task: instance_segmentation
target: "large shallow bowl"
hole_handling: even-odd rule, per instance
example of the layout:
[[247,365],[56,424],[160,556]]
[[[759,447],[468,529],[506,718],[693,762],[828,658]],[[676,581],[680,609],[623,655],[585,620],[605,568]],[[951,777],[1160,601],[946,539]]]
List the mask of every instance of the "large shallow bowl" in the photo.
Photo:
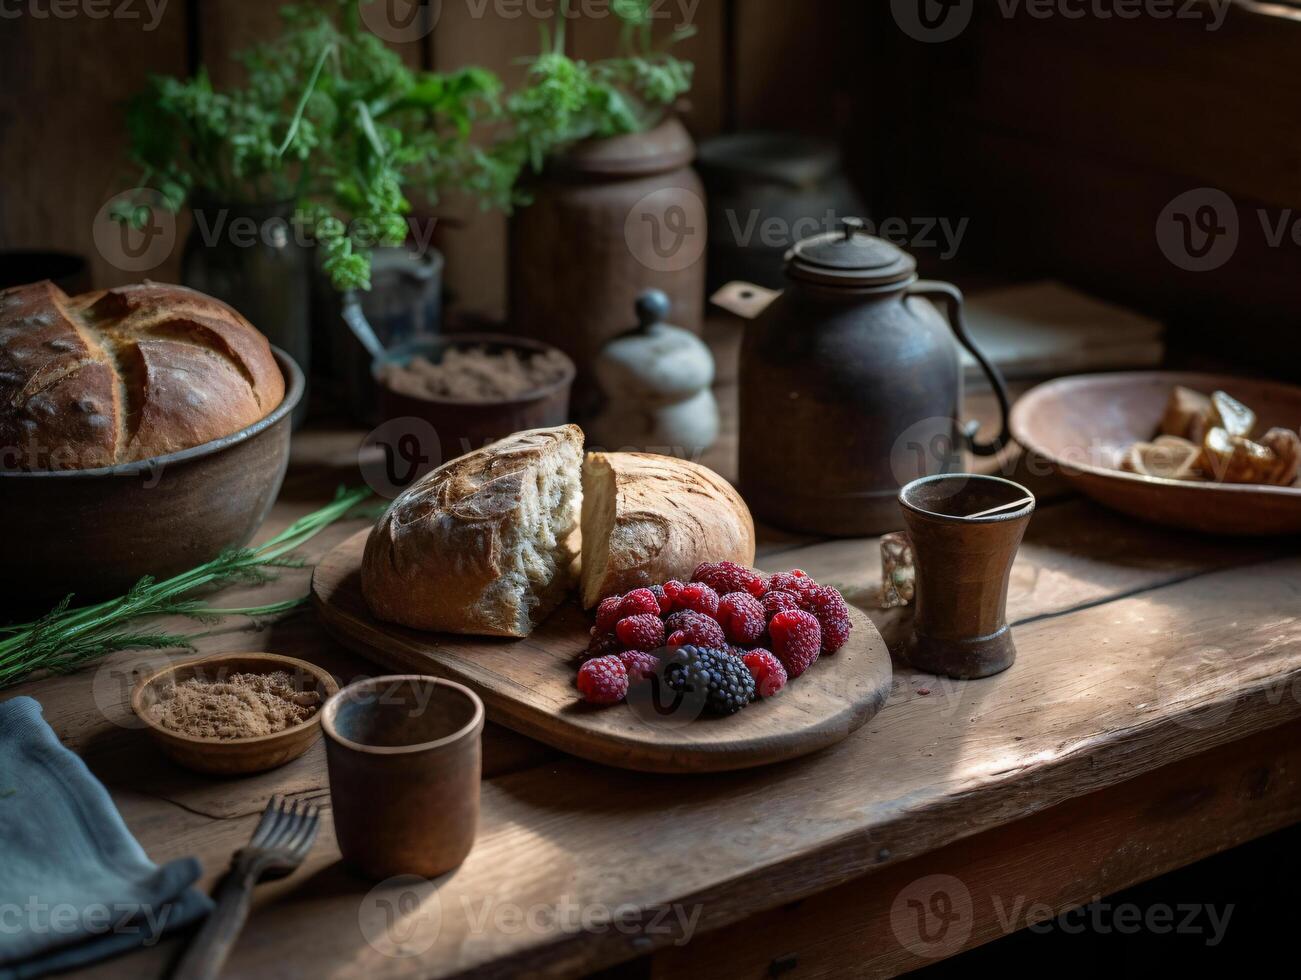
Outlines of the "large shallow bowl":
[[285,352],[272,348],[285,379],[286,394],[281,404],[263,419],[224,438],[172,454],[112,467],[44,472],[0,471],[0,530],[5,540],[0,552],[0,577],[6,584],[0,610],[21,610],[75,593],[74,602],[121,594],[145,574],[164,579],[210,560],[226,549],[245,545],[259,528],[279,493],[288,462],[291,413],[304,394],[303,372]]
[[1207,394],[1221,389],[1253,409],[1258,415],[1261,430],[1276,426],[1296,429],[1301,423],[1301,389],[1284,384],[1209,374],[1162,372],[1121,372],[1060,378],[1034,388],[1018,401],[1010,419],[1014,437],[1031,453],[1051,463],[1076,487],[1097,501],[1129,515],[1168,525],[1207,533],[1257,535],[1301,533],[1301,488],[1190,482],[1136,475],[1116,469],[1123,452],[1134,443],[1154,437],[1172,388],[1178,384]]

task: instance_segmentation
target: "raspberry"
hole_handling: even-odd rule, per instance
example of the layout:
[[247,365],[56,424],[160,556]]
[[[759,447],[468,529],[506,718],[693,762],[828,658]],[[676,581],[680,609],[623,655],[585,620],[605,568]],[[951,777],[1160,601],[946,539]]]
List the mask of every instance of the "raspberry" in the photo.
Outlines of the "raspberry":
[[769,582],[768,577],[756,572],[755,577],[750,583],[747,590],[750,594],[757,598],[762,598],[769,590]]
[[660,616],[659,600],[649,588],[641,588],[632,591],[623,597],[619,607],[619,620],[646,614]]
[[665,627],[669,635],[666,645],[673,647],[689,645],[716,649],[725,646],[726,638],[722,628],[715,620],[701,613],[683,610],[670,615]]
[[832,654],[839,650],[848,640],[852,627],[848,607],[842,595],[837,589],[830,587],[818,587],[807,592],[804,597],[807,608],[817,619],[822,629],[822,653]]
[[763,596],[762,603],[766,614],[769,618],[779,612],[800,610],[801,606],[799,599],[794,593],[782,590],[770,592]]
[[767,580],[767,588],[769,592],[776,591],[788,591],[802,598],[806,590],[817,587],[817,583],[803,571],[799,569],[795,569],[788,572],[774,574]]
[[660,664],[660,659],[654,654],[649,652],[637,650],[628,650],[619,654],[618,658],[624,666],[631,683],[637,683],[651,678],[658,671]]
[[788,679],[786,670],[781,663],[771,652],[761,649],[755,649],[741,657],[754,678],[758,694],[765,698],[775,695],[786,686]]
[[622,650],[622,646],[613,633],[604,633],[594,632],[587,650],[587,658],[615,655]]
[[664,595],[671,603],[670,609],[665,612],[672,611],[675,606],[676,601],[681,592],[686,587],[683,583],[677,580],[670,580],[661,587]]
[[652,585],[649,590],[656,596],[659,606],[659,615],[666,615],[672,611],[673,607],[673,602],[666,592],[665,586],[657,585]]
[[717,614],[719,597],[715,590],[709,586],[702,583],[694,583],[684,587],[675,600],[675,608],[679,610],[692,610],[712,617]]
[[602,600],[598,607],[595,628],[597,634],[608,634],[613,632],[618,622],[622,617],[619,612],[623,597],[615,595]]
[[719,602],[717,618],[728,640],[737,644],[750,644],[756,642],[765,630],[767,621],[763,604],[748,593],[737,591],[725,595]]
[[706,584],[721,596],[732,592],[748,592],[761,577],[751,569],[729,561],[713,563],[703,562],[695,569],[692,579],[693,582]]
[[657,615],[643,614],[621,619],[616,628],[616,634],[620,642],[627,648],[645,651],[654,650],[664,645],[665,633],[664,624]]
[[804,611],[788,611],[777,613],[768,624],[773,644],[773,651],[786,669],[790,679],[797,679],[818,659],[822,644],[821,626],[813,615]]
[[627,694],[629,682],[627,671],[618,657],[606,656],[587,661],[578,671],[577,686],[584,699],[592,704],[615,704],[622,700]]

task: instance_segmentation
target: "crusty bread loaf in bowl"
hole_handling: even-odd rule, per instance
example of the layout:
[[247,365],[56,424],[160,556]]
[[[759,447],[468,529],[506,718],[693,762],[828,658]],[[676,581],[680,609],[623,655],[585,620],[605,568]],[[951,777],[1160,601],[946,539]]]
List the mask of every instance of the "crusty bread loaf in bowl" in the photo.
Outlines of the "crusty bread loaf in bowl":
[[688,582],[699,562],[733,561],[748,567],[755,562],[755,533],[753,519],[743,499],[727,481],[704,466],[671,457],[647,453],[588,453],[583,472],[582,555],[582,601],[589,609],[608,596],[675,579]]
[[372,613],[381,620],[421,630],[492,636],[524,637],[565,599],[574,582],[584,435],[576,425],[521,432],[440,466],[399,495],[369,535],[363,559],[361,590]]
[[48,280],[0,291],[0,468],[26,470],[92,469],[159,457],[217,440],[251,426],[279,406],[285,394],[285,380],[265,337],[228,305],[199,292],[178,286],[149,283],[69,296]]
[[145,574],[166,579],[251,540],[279,493],[288,462],[292,412],[305,391],[302,370],[228,306],[188,289],[151,283],[70,297],[46,281],[0,291],[0,522],[9,538],[0,553],[0,577],[10,584],[10,600],[37,612],[73,592],[77,603],[123,593]]

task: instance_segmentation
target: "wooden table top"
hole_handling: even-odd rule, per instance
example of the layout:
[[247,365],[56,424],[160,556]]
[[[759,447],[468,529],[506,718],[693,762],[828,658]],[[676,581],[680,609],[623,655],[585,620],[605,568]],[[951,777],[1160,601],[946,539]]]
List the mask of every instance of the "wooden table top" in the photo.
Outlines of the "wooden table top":
[[[800,760],[754,771],[699,777],[666,777],[606,769],[574,759],[491,724],[486,728],[481,828],[475,848],[462,868],[430,886],[391,885],[378,891],[341,868],[330,822],[323,745],[277,771],[241,779],[209,779],[175,768],[129,722],[130,671],[167,655],[127,652],[74,675],[41,679],[5,693],[35,696],[55,730],[108,786],[130,829],[157,862],[197,854],[209,887],[248,837],[270,794],[283,793],[325,804],[322,833],[303,870],[258,888],[255,908],[228,967],[228,976],[412,976],[578,974],[660,951],[671,955],[684,936],[704,934],[860,877],[863,891],[903,862],[1301,717],[1301,561],[1292,542],[1200,539],[1134,523],[1067,494],[1010,454],[992,465],[1033,484],[1042,500],[1013,571],[1008,605],[1020,656],[1013,669],[988,681],[958,682],[920,675],[897,663],[892,699],[869,725],[838,745]],[[758,562],[768,568],[800,567],[839,588],[875,621],[893,647],[906,627],[908,612],[877,609],[879,557],[875,540],[818,541],[764,528]],[[296,437],[290,474],[263,537],[321,504],[338,485],[356,483],[357,431],[308,431]],[[225,629],[196,643],[202,652],[270,650],[322,663],[344,682],[378,671],[337,646],[306,613],[278,623]],[[85,971],[96,976],[160,976],[180,941],[172,940]],[[308,571],[290,570],[275,583],[222,596],[267,602],[307,592]],[[333,528],[311,544],[305,557],[317,557],[360,527],[353,521]],[[736,438],[730,429],[708,461],[730,476]],[[386,931],[384,917],[396,907],[401,921]]]

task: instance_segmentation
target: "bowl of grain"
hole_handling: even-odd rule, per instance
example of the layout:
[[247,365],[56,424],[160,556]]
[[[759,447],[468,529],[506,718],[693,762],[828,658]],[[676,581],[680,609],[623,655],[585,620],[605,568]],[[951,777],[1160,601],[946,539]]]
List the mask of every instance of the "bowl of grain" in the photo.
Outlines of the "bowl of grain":
[[571,359],[556,347],[531,339],[490,333],[474,334],[448,334],[391,350],[372,367],[380,390],[380,406],[383,419],[397,426],[405,424],[410,431],[387,433],[395,444],[404,436],[417,440],[426,470],[519,431],[557,426],[568,421],[570,392],[577,371]]
[[206,657],[174,664],[141,679],[133,692],[132,709],[165,754],[180,765],[204,773],[232,775],[270,770],[302,755],[320,736],[320,708],[339,688],[330,673],[306,661],[268,653],[240,653]]

